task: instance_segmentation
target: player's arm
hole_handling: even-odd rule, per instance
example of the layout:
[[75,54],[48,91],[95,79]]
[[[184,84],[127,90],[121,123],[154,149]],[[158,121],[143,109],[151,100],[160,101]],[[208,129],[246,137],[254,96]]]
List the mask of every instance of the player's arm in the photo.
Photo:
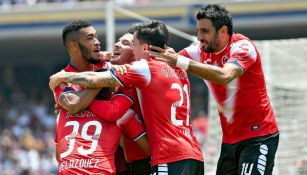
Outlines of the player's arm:
[[182,55],[177,54],[172,48],[168,47],[167,49],[163,49],[155,46],[151,46],[152,49],[157,51],[159,52],[150,52],[150,55],[157,57],[158,60],[163,61],[167,63],[171,66],[177,66],[183,68],[191,73],[192,73],[202,78],[207,80],[218,84],[225,85],[232,81],[234,79],[239,76],[243,73],[241,68],[240,67],[236,65],[231,63],[229,64],[225,64],[223,68],[206,64],[201,63],[193,60]]
[[132,109],[128,109],[128,110],[117,122],[117,124],[121,130],[124,136],[133,141],[141,148],[142,148],[144,152],[148,155],[150,155],[149,145],[145,129],[143,124],[138,120],[137,121],[138,115]]
[[64,82],[69,83],[81,85],[91,88],[112,87],[121,86],[120,82],[112,76],[111,72],[110,71],[100,72],[77,72],[79,73],[61,71],[55,74],[50,77],[49,85],[51,90],[54,91],[54,88],[60,84]]
[[98,116],[104,119],[105,120],[112,122],[116,122],[120,117],[124,115],[127,110],[133,105],[133,100],[129,97],[127,95],[121,94],[115,94],[111,99],[111,101],[103,100],[95,100],[89,105],[88,109]]
[[61,94],[58,100],[59,104],[66,110],[72,114],[74,114],[82,111],[86,109],[91,103],[100,90],[99,88],[95,89],[85,89],[78,91],[70,91],[66,93]]
[[185,57],[181,59],[189,59],[190,62],[187,71],[207,80],[218,84],[225,85],[229,83],[234,79],[241,75],[243,73],[241,68],[238,66],[234,64],[230,63],[224,64],[223,68],[206,64],[201,63]]
[[149,144],[147,136],[147,134],[145,134],[143,135],[136,140],[135,141],[136,144],[149,156],[150,156]]

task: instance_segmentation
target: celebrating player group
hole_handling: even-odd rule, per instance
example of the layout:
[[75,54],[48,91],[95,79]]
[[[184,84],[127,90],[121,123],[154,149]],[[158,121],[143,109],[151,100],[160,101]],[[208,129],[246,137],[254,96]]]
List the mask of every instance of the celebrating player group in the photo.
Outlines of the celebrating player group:
[[57,145],[58,175],[82,174],[121,175],[205,175],[204,155],[193,133],[191,125],[191,99],[190,82],[186,72],[194,74],[203,79],[210,89],[217,103],[223,134],[221,150],[216,170],[216,175],[271,175],[273,170],[275,157],[279,140],[279,135],[274,113],[267,93],[264,75],[262,69],[261,57],[256,47],[250,39],[233,31],[232,15],[220,4],[210,4],[198,10],[196,15],[198,44],[189,46],[176,53],[174,49],[169,46],[169,33],[165,23],[155,20],[134,24],[114,45],[113,53],[102,52],[95,28],[87,20],[75,20],[66,25],[62,34],[63,42],[70,56],[70,62],[63,70],[51,76],[49,84],[50,88],[53,92],[58,113],[57,117],[55,141]]

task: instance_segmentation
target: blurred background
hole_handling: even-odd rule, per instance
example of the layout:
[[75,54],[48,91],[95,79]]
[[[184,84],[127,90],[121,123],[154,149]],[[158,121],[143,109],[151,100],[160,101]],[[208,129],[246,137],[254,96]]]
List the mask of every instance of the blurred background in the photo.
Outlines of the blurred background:
[[[279,150],[277,154],[274,175],[307,175],[307,129],[306,124],[307,118],[307,0],[197,0],[117,0],[111,1],[96,0],[0,0],[0,166],[0,175],[46,175],[57,174],[57,163],[55,159],[54,129],[56,117],[53,112],[54,99],[48,86],[49,76],[65,67],[69,63],[69,58],[63,45],[61,37],[62,30],[66,23],[77,18],[86,19],[92,22],[98,33],[103,50],[111,50],[113,44],[133,23],[149,19],[163,20],[171,29],[170,45],[177,51],[191,44],[195,39],[195,15],[198,9],[208,3],[220,3],[225,5],[233,15],[234,31],[245,35],[254,40],[262,56],[269,94],[275,109],[281,133]],[[194,131],[204,151],[206,174],[214,174],[221,140],[221,131],[215,105],[204,83],[196,77],[190,75],[192,95],[192,122]]]

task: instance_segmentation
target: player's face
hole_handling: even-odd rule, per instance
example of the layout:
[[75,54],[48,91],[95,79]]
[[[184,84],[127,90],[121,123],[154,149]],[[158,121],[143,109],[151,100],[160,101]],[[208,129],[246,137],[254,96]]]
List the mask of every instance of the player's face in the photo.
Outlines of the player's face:
[[90,26],[80,30],[80,36],[78,44],[83,58],[90,63],[95,64],[100,62],[100,43],[97,37],[97,34],[95,29],[91,26]]
[[147,52],[146,52],[148,49],[148,44],[146,43],[141,42],[136,36],[136,33],[134,33],[133,38],[133,48],[132,46],[133,50],[133,53],[135,57],[136,60],[143,58],[145,58],[149,55],[148,54],[146,55]]
[[219,35],[219,31],[216,31],[211,21],[211,20],[204,18],[197,21],[197,37],[200,42],[201,42],[203,50],[207,53],[218,52],[218,49],[221,42],[220,43]]
[[133,34],[129,34],[129,33],[124,35],[114,44],[113,55],[111,60],[110,60],[112,64],[117,64],[119,65],[129,63],[133,61],[134,61],[133,49],[132,48]]

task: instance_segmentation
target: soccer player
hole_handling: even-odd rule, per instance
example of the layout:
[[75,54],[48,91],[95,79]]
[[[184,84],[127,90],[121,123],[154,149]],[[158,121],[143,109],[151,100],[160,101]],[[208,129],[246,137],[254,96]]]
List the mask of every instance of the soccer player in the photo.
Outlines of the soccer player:
[[[124,151],[126,160],[128,162],[129,170],[129,174],[132,175],[150,175],[150,163],[151,159],[149,155],[149,149],[146,154],[146,152],[142,151],[147,148],[145,148],[141,149],[137,144],[126,137],[122,135],[121,141],[121,145]],[[133,36],[134,30],[132,27],[128,32],[121,37],[119,38],[118,42],[115,43],[114,46],[113,54],[110,61],[112,64],[121,65],[130,63],[136,60],[133,54],[132,43]],[[138,101],[136,100],[135,100],[132,109],[138,114],[140,115],[139,120],[143,121],[140,110]],[[121,158],[117,157],[114,159],[118,158],[120,159]]]
[[223,6],[216,4],[211,4],[199,10],[196,16],[197,20],[197,26],[196,26],[199,43],[198,45],[192,45],[180,51],[178,56],[171,48],[166,49],[152,46],[151,48],[160,52],[159,54],[152,53],[149,55],[159,55],[160,60],[164,61],[173,66],[181,67],[194,74],[204,79],[216,99],[223,133],[222,146],[216,172],[217,175],[229,175],[246,174],[253,175],[260,174],[271,175],[273,170],[274,160],[278,145],[279,139],[278,128],[273,110],[267,92],[264,75],[262,68],[261,57],[256,47],[250,39],[238,33],[233,33],[233,26],[231,14]]
[[51,89],[62,82],[74,83],[84,85],[88,87],[125,86],[131,86],[136,87],[141,108],[148,136],[150,149],[152,157],[152,174],[187,175],[204,175],[204,165],[202,152],[193,134],[190,122],[190,110],[191,106],[190,99],[190,84],[186,72],[180,68],[173,68],[166,64],[156,60],[148,55],[149,45],[156,45],[163,48],[168,42],[168,31],[166,25],[158,21],[150,21],[146,23],[139,24],[134,33],[133,38],[133,51],[134,55],[138,60],[129,65],[126,73],[120,74],[114,71],[104,72],[83,72],[79,73],[61,72],[51,76],[49,84]]
[[[117,118],[123,115],[121,124],[127,128],[135,129],[129,133],[129,138],[134,139],[144,132],[142,125],[138,126],[132,125],[130,127],[125,125],[125,120],[129,119],[127,124],[134,123],[130,119],[135,119],[135,113],[131,110],[127,111],[132,104],[132,100],[128,96],[121,94],[114,95],[111,102],[99,101],[100,108],[95,107],[93,103],[90,106],[93,110],[85,110],[79,113],[76,113],[88,105],[88,101],[92,101],[95,96],[101,89],[88,89],[81,91],[84,87],[77,85],[63,83],[56,87],[54,93],[56,104],[59,111],[57,121],[55,141],[57,142],[57,159],[59,163],[59,170],[58,174],[115,174],[114,155],[116,149],[121,135],[121,129],[114,123],[108,122],[102,119],[101,115],[110,118],[115,117]],[[70,72],[89,71],[95,70],[98,67],[94,64],[100,63],[100,48],[95,29],[91,25],[88,21],[77,20],[68,24],[63,30],[63,40],[70,56],[71,63],[63,70]],[[94,91],[94,93],[84,93],[87,91]],[[101,110],[102,106],[109,110]],[[87,99],[83,101],[81,97]]]

